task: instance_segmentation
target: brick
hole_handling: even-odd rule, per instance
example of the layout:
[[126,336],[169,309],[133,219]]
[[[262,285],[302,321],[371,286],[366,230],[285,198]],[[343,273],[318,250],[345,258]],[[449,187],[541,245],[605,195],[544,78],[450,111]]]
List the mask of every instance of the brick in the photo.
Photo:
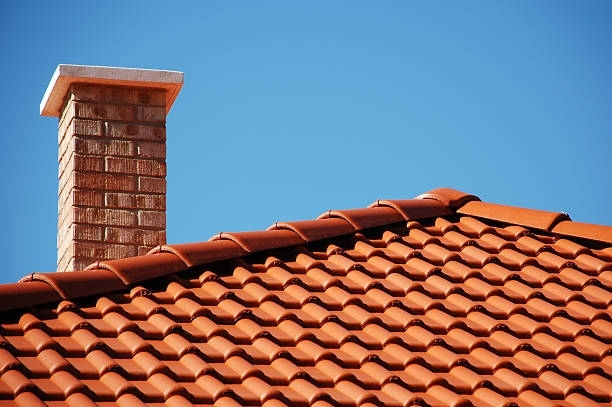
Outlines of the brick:
[[105,193],[105,207],[126,208],[153,209],[162,210],[166,210],[166,199],[165,195],[157,194],[145,194],[123,193]]
[[134,156],[134,142],[130,141],[114,140],[96,139],[76,137],[74,139],[74,149],[76,153],[87,155],[114,156]]
[[83,172],[102,172],[105,170],[104,159],[102,156],[92,156],[77,154],[71,154],[70,157],[65,157],[60,161],[59,168],[60,174],[59,172],[60,183],[62,183],[64,178],[69,178],[74,171]]
[[142,231],[137,229],[131,228],[106,227],[104,231],[104,239],[106,243],[114,243],[127,244],[142,245]]
[[59,181],[58,200],[58,204],[64,204],[68,199],[69,195],[74,187],[75,183],[75,176],[74,172],[67,172],[61,176]]
[[121,138],[135,140],[145,140],[165,142],[166,138],[166,131],[165,126],[161,125],[141,124],[129,124],[113,122],[108,122],[106,126],[106,137]]
[[156,228],[165,229],[166,225],[166,216],[165,212],[161,211],[154,211],[138,210],[138,225],[144,227],[151,227]]
[[135,207],[143,209],[153,209],[166,211],[166,199],[165,195],[141,194],[137,194],[139,195],[135,195]]
[[99,120],[94,120],[74,119],[72,122],[72,130],[74,135],[85,136],[104,136],[104,122]]
[[76,188],[101,190],[110,191],[135,191],[137,186],[137,177],[128,175],[118,174],[94,173],[90,173],[74,172],[75,181],[74,183]]
[[74,121],[73,116],[67,116],[63,119],[65,120],[60,120],[58,130],[58,144],[61,144],[61,140],[65,137],[71,138],[74,133],[74,126],[72,125],[73,119]]
[[73,119],[75,110],[73,101],[68,101],[63,111],[59,121],[59,128],[61,129],[65,129]]
[[117,208],[135,208],[135,194],[131,193],[105,193],[104,199],[105,201],[104,203],[106,207]]
[[74,207],[74,222],[76,223],[98,225],[130,226],[134,226],[138,225],[137,214],[135,211],[117,209],[103,208],[88,208]]
[[75,101],[90,102],[105,102],[105,87],[93,85],[83,84],[73,84],[70,88],[70,94],[71,92],[70,100],[74,102]]
[[78,189],[73,190],[73,205],[79,206],[100,207],[104,207],[104,194],[100,191],[94,190]]
[[144,246],[139,246],[137,249],[138,256],[146,255],[149,251],[157,245],[156,245],[152,247]]
[[59,142],[58,157],[58,161],[63,161],[61,160],[66,159],[74,152],[75,148],[75,144],[74,137],[69,136],[71,137],[65,137]]
[[138,177],[138,191],[141,192],[155,193],[164,194],[166,193],[166,180],[163,178],[146,177],[140,176],[142,177]]
[[149,250],[154,247],[165,243],[165,231],[151,230],[147,230],[131,228],[106,227],[104,233],[104,242],[111,243],[128,244],[148,247]]
[[72,232],[72,239],[80,241],[93,241],[102,242],[103,238],[103,228],[89,225],[73,224],[69,230],[69,236]]
[[165,109],[165,102],[166,100],[165,91],[150,89],[149,90],[135,89],[127,87],[109,87],[105,89],[104,102],[108,103],[117,104],[147,105],[156,106],[163,106]]
[[[75,118],[88,119],[113,120],[120,121],[136,121],[136,120],[140,106],[130,105],[117,105],[83,102],[74,101],[74,108]],[[150,109],[157,109],[155,106]]]
[[148,249],[147,251],[157,246],[161,245],[166,244],[166,230],[146,230],[143,236],[143,243]]
[[97,156],[89,156],[78,154],[74,154],[73,157],[74,162],[73,169],[77,171],[85,171],[100,172],[104,171],[104,161],[103,157]]
[[75,242],[74,247],[74,256],[77,258],[81,257],[91,259],[94,261],[106,259],[116,259],[135,256],[137,251],[137,247],[130,245],[84,242]]
[[165,123],[166,119],[166,110],[165,106],[145,106],[141,105],[137,107],[137,113],[136,113],[138,121],[160,123]]
[[136,153],[138,156],[143,157],[165,159],[166,155],[166,147],[165,143],[157,142],[139,141],[137,144]]
[[105,161],[105,171],[112,173],[122,173],[143,175],[165,177],[166,173],[166,167],[165,162],[157,160],[149,160],[125,158],[107,157]]

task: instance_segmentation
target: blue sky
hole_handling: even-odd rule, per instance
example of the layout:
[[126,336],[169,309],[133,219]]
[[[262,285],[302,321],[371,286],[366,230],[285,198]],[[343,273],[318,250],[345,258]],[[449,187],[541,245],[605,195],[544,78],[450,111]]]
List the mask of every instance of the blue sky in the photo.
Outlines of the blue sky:
[[146,1],[118,2],[11,2],[3,5],[0,15],[1,56],[0,77],[4,88],[1,113],[3,147],[0,168],[4,175],[0,239],[4,252],[0,282],[13,282],[32,272],[56,270],[57,179],[57,118],[39,117],[39,103],[56,66],[61,63],[178,70],[185,72],[185,84],[167,119],[168,243],[204,241],[217,232],[266,229],[273,222],[314,218],[326,210],[366,206],[377,199],[411,198],[436,187],[446,186],[470,192],[487,201],[569,213],[573,220],[612,225],[612,136],[612,2],[604,1],[412,2],[408,1],[216,2]]

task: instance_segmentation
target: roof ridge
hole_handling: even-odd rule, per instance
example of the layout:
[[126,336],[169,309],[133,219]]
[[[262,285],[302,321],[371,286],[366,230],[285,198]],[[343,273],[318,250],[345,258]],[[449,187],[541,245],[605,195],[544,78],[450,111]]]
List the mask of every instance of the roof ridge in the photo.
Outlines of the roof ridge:
[[0,284],[0,311],[4,311],[56,301],[70,299],[125,289],[136,283],[169,275],[193,267],[220,261],[240,258],[246,255],[269,250],[292,247],[308,243],[352,234],[358,231],[403,222],[459,214],[511,224],[570,237],[583,238],[612,244],[612,226],[594,225],[571,221],[567,214],[482,202],[478,197],[448,188],[438,188],[409,200],[378,200],[364,208],[327,211],[314,220],[275,223],[266,230],[260,231],[220,233],[212,237],[209,241],[158,246],[145,255],[93,263],[84,270],[62,273],[32,273],[16,283]]
[[456,212],[444,203],[445,194],[461,201],[461,196],[471,196],[455,190],[445,189],[440,193],[432,191],[430,195],[439,197],[432,199],[418,198],[407,200],[379,200],[364,208],[327,211],[314,220],[275,223],[266,230],[260,231],[221,233],[215,235],[205,242],[167,245],[158,246],[145,255],[93,263],[83,271],[39,273],[32,273],[16,283],[0,285],[0,312],[55,301],[71,299],[125,289],[136,283],[172,274],[195,266],[242,257],[248,254],[289,247],[350,234],[363,230],[406,221],[449,215]]

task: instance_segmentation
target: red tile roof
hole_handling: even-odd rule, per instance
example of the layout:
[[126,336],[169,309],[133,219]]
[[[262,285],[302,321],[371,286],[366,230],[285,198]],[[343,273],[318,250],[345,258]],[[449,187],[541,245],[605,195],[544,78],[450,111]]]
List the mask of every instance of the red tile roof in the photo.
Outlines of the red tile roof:
[[481,202],[477,197],[448,189],[437,189],[412,200],[377,201],[368,208],[330,211],[315,220],[274,224],[268,231],[218,234],[208,242],[162,246],[145,256],[96,263],[84,271],[65,273],[35,273],[14,284],[0,285],[0,405],[38,406],[187,405],[343,406],[474,405],[608,405],[612,400],[612,227],[572,222],[567,215]]

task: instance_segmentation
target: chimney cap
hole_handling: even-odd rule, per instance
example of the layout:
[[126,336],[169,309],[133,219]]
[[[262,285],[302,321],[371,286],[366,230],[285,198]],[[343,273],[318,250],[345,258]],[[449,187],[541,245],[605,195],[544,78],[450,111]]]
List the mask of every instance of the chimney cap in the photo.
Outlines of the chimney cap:
[[45,116],[59,117],[64,103],[64,99],[71,84],[76,83],[106,85],[166,89],[166,113],[168,113],[183,84],[183,73],[178,71],[156,70],[148,69],[130,68],[60,64],[56,69],[42,99],[40,106],[40,115]]

